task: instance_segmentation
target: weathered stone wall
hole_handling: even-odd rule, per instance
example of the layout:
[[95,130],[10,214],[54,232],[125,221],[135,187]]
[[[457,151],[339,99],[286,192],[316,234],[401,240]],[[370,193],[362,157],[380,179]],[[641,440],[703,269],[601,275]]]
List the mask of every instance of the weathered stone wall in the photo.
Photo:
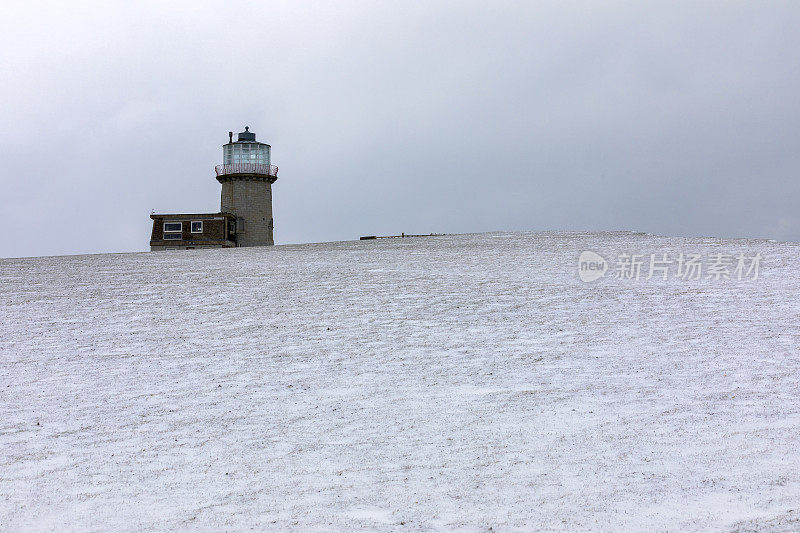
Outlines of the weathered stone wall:
[[274,245],[271,185],[267,180],[257,179],[238,178],[222,181],[221,204],[221,211],[234,214],[237,218],[237,226],[236,241],[239,246],[255,246]]
[[222,248],[228,248],[233,246],[231,241],[231,246],[220,244],[195,244],[189,245],[185,244],[175,245],[174,244],[168,245],[150,245],[150,251],[161,251],[182,250]]
[[[182,223],[182,241],[200,244],[211,242],[223,241],[227,239],[226,224],[225,218],[221,216],[198,215],[194,216],[178,215],[165,215],[167,216],[153,218],[153,227],[151,235],[151,241],[163,241],[163,223],[173,221]],[[191,233],[191,220],[203,221],[203,233]],[[181,241],[166,241],[171,244]]]

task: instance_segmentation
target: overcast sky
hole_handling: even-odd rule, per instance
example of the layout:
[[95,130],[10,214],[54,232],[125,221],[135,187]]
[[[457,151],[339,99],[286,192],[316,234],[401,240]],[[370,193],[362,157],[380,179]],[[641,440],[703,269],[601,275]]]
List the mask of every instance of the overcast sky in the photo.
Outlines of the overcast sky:
[[575,2],[293,2],[279,3],[16,2],[5,5],[0,24],[0,170],[1,257],[148,250],[152,212],[218,212],[220,187],[213,174],[229,131],[240,132],[246,125],[272,147],[273,163],[281,167],[273,192],[276,244],[354,239],[366,234],[571,230],[635,230],[670,235],[700,235],[800,240],[800,2]]

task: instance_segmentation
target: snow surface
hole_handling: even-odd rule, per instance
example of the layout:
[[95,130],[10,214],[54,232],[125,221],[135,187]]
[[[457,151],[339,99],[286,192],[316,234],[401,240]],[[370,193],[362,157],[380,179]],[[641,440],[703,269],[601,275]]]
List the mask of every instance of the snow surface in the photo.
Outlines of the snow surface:
[[[800,530],[800,245],[762,241],[667,238],[631,233],[468,235],[237,249],[0,260],[0,529],[136,530],[147,529],[452,530]],[[621,253],[762,253],[764,260],[758,280],[617,280],[611,274],[589,285],[578,280],[577,259],[582,250],[594,250],[609,258]]]

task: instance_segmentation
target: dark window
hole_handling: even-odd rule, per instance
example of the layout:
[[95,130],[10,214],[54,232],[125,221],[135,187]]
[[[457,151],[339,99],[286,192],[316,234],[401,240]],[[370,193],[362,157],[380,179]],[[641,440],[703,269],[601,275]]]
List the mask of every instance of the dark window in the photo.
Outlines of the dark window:
[[192,221],[191,224],[191,233],[203,233],[203,222],[201,221]]
[[180,233],[165,233],[163,238],[165,239],[163,240],[181,240],[182,238],[182,234]]
[[166,222],[165,224],[164,222],[164,227],[163,231],[166,232],[181,232],[182,230],[182,222]]

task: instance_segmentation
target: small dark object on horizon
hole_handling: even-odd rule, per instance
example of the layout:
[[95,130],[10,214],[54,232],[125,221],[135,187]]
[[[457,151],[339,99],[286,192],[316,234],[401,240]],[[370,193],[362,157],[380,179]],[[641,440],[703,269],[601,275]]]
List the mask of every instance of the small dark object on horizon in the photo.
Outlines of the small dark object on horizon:
[[379,236],[369,235],[371,236],[364,236],[360,237],[360,240],[386,239],[400,238],[415,237],[419,237],[442,236],[447,234],[438,234],[434,233],[426,234],[408,234],[402,233],[401,235]]

